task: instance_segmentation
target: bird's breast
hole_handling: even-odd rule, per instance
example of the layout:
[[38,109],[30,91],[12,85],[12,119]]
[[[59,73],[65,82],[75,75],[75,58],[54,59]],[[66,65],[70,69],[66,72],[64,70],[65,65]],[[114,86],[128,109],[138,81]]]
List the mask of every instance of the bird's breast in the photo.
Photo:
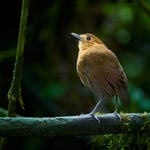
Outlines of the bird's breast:
[[97,71],[99,72],[103,71],[100,69],[103,69],[103,61],[104,63],[103,58],[104,60],[103,55],[98,54],[93,52],[83,51],[85,52],[81,51],[80,53],[80,50],[78,55],[76,68],[78,73],[81,80],[84,85],[88,86],[87,80],[86,78],[87,74],[91,74],[89,73]]

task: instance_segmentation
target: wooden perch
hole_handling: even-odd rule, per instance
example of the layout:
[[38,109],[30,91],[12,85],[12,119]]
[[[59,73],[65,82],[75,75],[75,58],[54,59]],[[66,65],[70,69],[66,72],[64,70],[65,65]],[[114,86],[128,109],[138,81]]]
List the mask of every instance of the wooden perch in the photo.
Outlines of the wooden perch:
[[51,117],[36,118],[30,117],[0,117],[0,136],[6,136],[4,137],[11,136],[24,136],[41,137],[45,137],[66,136],[84,136],[91,135],[106,134],[110,134],[115,133],[113,134],[124,133],[145,133],[149,134],[150,132],[150,113],[146,113],[140,114],[130,113],[132,114],[121,114],[121,116],[122,120],[120,120],[113,114],[109,114],[99,115],[97,116],[100,121],[100,123],[93,117],[85,115],[77,116],[73,116]]

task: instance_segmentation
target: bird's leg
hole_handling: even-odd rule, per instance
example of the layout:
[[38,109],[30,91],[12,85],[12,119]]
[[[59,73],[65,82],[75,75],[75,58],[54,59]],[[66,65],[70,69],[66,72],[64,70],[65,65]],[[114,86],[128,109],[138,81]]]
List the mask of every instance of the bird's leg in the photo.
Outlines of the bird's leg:
[[119,118],[120,121],[121,119],[121,117],[119,113],[118,112],[118,96],[116,96],[115,103],[115,109],[114,114],[115,114],[117,118]]
[[99,100],[96,105],[89,114],[92,115],[94,115],[97,110],[98,107],[100,106],[101,100]]
[[83,115],[87,115],[92,117],[97,121],[98,121],[99,124],[100,122],[100,121],[96,115],[95,117],[95,113],[101,102],[101,100],[99,100],[95,107],[94,107],[90,113],[86,114],[80,114]]

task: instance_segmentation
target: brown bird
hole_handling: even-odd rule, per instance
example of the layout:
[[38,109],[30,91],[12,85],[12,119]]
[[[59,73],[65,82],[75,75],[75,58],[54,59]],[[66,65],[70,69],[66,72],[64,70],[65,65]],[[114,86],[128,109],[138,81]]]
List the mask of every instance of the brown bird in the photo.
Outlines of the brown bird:
[[107,101],[116,96],[115,109],[115,115],[116,115],[120,118],[119,114],[118,113],[118,103],[117,105],[118,100],[118,96],[123,104],[128,104],[129,100],[128,89],[127,91],[128,85],[128,83],[126,75],[124,71],[115,54],[109,49],[107,47],[101,40],[91,33],[81,34],[72,33],[70,34],[80,41],[78,45],[79,49],[79,53],[78,55],[76,68],[81,81],[84,85],[90,88],[93,92],[99,99],[98,103],[96,105],[92,111],[89,114],[93,116],[97,110],[97,109],[102,101]]

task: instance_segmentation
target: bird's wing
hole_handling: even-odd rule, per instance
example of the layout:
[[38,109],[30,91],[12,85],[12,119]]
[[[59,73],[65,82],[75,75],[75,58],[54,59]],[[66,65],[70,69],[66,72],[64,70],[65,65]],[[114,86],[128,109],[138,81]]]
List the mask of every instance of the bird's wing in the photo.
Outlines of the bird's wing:
[[105,78],[110,85],[112,86],[115,91],[116,95],[118,95],[123,104],[127,104],[129,101],[129,97],[127,89],[128,85],[128,83],[126,75],[123,69],[115,55],[110,51],[113,60],[113,57],[115,57],[114,61],[107,62],[106,67],[107,67],[110,69],[105,71]]
[[103,100],[107,100],[114,96],[114,92],[115,93],[113,89],[110,84],[105,80],[107,79],[104,79],[102,75],[97,72],[93,71],[90,71],[92,72],[86,74],[86,77],[89,87],[98,97],[99,98]]

